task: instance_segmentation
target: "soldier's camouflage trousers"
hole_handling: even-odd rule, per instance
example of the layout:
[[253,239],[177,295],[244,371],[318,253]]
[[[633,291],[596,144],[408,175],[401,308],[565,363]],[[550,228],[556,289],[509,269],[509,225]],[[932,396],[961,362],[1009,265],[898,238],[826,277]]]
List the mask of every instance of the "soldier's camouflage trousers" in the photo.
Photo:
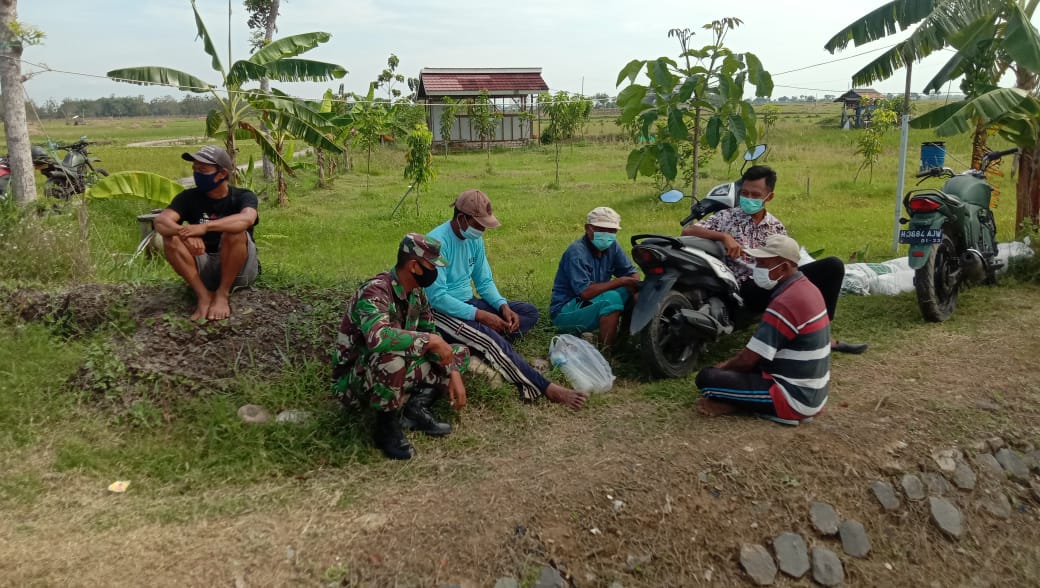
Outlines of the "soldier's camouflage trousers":
[[[424,385],[446,387],[449,381],[448,368],[433,362],[426,356],[417,356],[403,352],[386,352],[370,355],[334,383],[334,392],[339,393],[347,405],[358,406],[367,401],[368,405],[377,410],[388,411],[401,407],[407,395],[417,388]],[[463,371],[468,361],[468,349],[461,345],[452,345],[456,362],[461,361]]]

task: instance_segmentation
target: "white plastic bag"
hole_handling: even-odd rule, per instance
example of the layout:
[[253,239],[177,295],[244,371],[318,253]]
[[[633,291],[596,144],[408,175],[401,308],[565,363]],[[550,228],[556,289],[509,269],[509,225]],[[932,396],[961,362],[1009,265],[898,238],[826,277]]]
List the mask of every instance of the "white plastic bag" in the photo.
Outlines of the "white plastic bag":
[[549,353],[551,362],[554,366],[559,367],[575,389],[582,392],[600,393],[609,391],[612,387],[615,377],[608,362],[591,343],[573,335],[564,334],[556,336],[551,340]]

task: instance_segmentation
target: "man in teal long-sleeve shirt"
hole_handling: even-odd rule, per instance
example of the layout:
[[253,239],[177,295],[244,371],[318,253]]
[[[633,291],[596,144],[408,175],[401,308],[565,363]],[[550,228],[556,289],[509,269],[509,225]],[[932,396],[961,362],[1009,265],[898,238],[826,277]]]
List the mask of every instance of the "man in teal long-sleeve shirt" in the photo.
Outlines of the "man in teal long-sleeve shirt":
[[585,404],[586,394],[565,388],[551,382],[529,365],[525,359],[514,350],[510,342],[532,328],[538,320],[538,309],[530,303],[506,300],[496,287],[487,257],[482,236],[484,231],[502,225],[493,214],[490,200],[481,190],[470,189],[463,192],[453,201],[453,217],[427,234],[441,242],[441,254],[450,264],[440,272],[435,282],[426,288],[436,326],[446,339],[469,347],[470,351],[488,362],[508,381],[516,385],[523,400],[534,400],[542,395],[577,410]]

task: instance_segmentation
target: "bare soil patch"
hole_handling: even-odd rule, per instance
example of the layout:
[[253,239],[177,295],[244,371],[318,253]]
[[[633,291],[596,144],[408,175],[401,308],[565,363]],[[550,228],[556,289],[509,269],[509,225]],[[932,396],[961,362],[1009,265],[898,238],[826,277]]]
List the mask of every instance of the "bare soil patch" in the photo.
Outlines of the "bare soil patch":
[[[999,586],[1032,584],[1040,574],[1040,503],[1028,486],[980,475],[975,491],[955,491],[951,498],[964,512],[967,532],[958,542],[943,537],[928,519],[927,502],[906,502],[897,513],[884,513],[867,489],[872,480],[898,481],[903,472],[936,471],[932,451],[957,446],[971,454],[974,443],[996,436],[1024,451],[1040,441],[1040,387],[1031,366],[1040,341],[1040,291],[1019,287],[993,296],[993,313],[984,321],[959,320],[918,330],[916,338],[889,343],[862,356],[835,358],[833,391],[826,413],[813,423],[793,429],[744,417],[703,418],[688,404],[646,398],[638,382],[628,381],[578,415],[545,403],[523,408],[523,419],[508,422],[477,404],[467,408],[454,435],[445,440],[416,439],[420,453],[417,460],[317,471],[302,479],[277,480],[245,488],[229,486],[185,497],[174,493],[106,495],[97,481],[69,477],[49,482],[37,504],[10,512],[0,522],[0,577],[13,584],[93,585],[124,581],[157,586],[210,585],[490,586],[501,575],[532,582],[542,564],[557,567],[574,586],[738,586],[751,585],[737,563],[741,542],[768,544],[780,532],[793,531],[840,554],[849,586]],[[840,516],[862,522],[874,547],[866,560],[843,555],[839,541],[814,533],[807,514],[813,499],[834,504]],[[999,492],[1012,500],[1012,517],[1001,521],[979,507],[979,500]],[[274,333],[246,318],[237,328],[244,340]],[[809,586],[812,582],[778,577],[779,586]],[[177,363],[165,360],[148,369],[166,370]],[[302,310],[301,304],[284,301],[284,309]]]
[[84,364],[71,384],[75,389],[92,390],[116,385],[127,389],[139,384],[143,393],[160,393],[165,387],[176,387],[180,393],[219,389],[240,374],[275,374],[290,362],[302,358],[325,358],[330,351],[334,317],[322,316],[312,303],[284,292],[262,289],[243,289],[232,296],[233,314],[227,321],[194,323],[188,320],[193,304],[190,292],[181,286],[141,286],[84,284],[58,291],[48,292],[25,288],[0,292],[0,300],[9,311],[24,320],[49,323],[70,336],[92,336],[103,333],[98,352],[106,356],[106,365],[119,367],[116,375]]

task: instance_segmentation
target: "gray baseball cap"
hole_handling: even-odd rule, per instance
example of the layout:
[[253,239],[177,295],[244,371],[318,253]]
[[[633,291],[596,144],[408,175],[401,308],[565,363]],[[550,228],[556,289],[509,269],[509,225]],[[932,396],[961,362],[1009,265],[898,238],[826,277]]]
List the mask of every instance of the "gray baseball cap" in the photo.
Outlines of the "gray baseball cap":
[[203,147],[198,151],[194,153],[183,153],[181,158],[187,161],[198,162],[207,164],[216,165],[230,173],[234,170],[231,158],[227,151],[219,147],[208,145]]

